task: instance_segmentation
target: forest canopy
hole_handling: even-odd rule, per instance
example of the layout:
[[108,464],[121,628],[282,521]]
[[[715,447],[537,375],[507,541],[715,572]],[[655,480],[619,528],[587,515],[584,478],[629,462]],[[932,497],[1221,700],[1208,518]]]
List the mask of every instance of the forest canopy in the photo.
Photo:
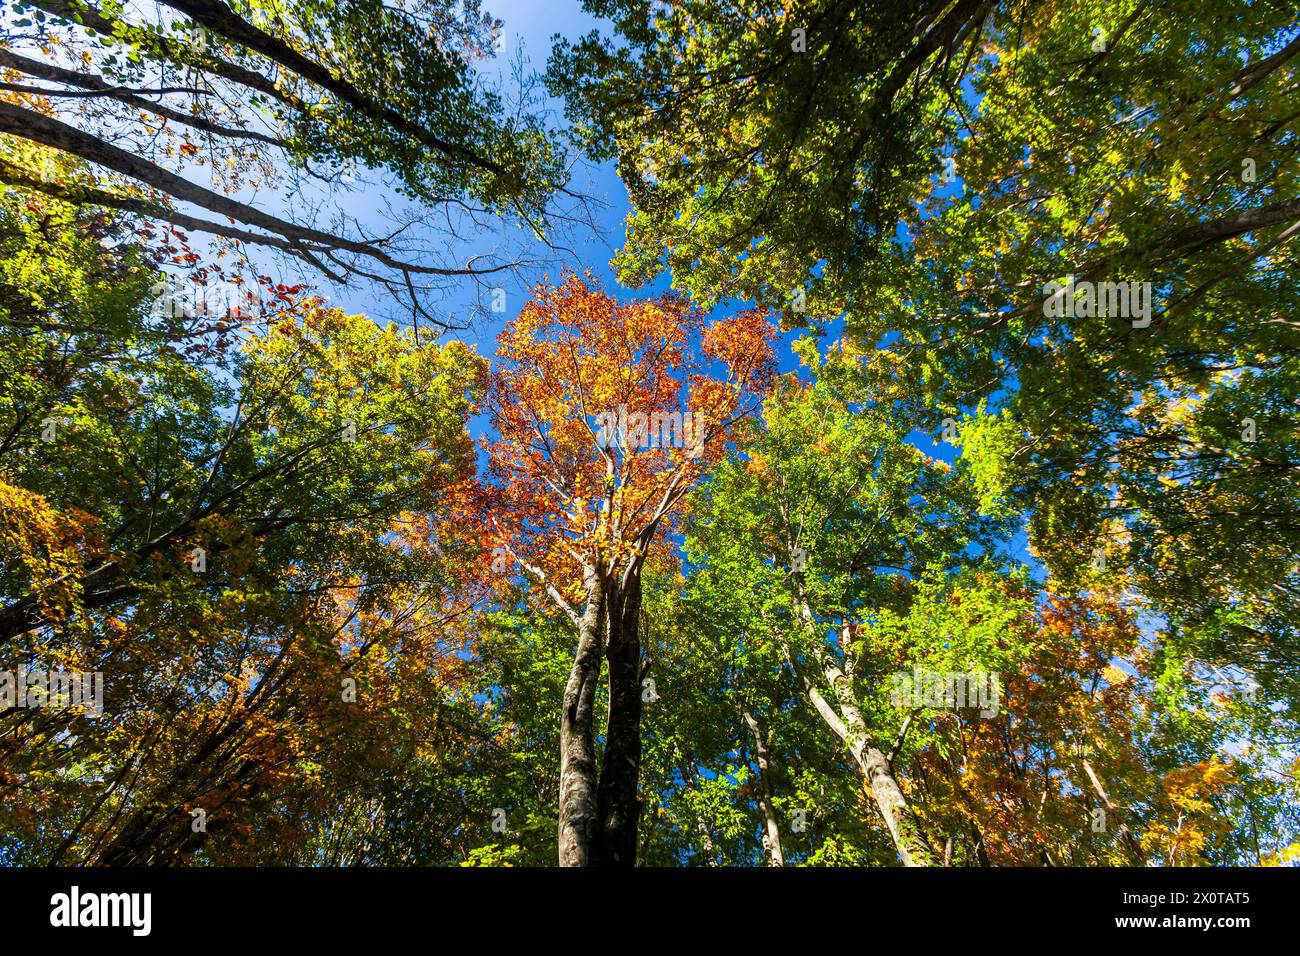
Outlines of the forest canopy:
[[[1270,0],[918,0],[914,3],[582,0],[594,31],[549,37],[544,65],[504,64],[510,20],[460,0],[6,0],[0,35],[0,865],[130,866],[1276,866],[1300,863],[1300,272],[1300,27],[1292,4]],[[618,188],[610,222],[597,215],[600,176]]]

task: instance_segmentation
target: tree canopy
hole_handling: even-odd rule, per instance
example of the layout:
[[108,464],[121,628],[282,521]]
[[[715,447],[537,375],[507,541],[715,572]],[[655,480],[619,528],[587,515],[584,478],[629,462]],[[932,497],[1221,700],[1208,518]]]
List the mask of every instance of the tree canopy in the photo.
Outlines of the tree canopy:
[[[12,0],[0,36],[0,863],[21,865],[630,866],[1274,866],[1300,862],[1300,340],[1295,336],[1300,33],[1293,5],[1267,0],[852,3],[584,0],[596,31],[555,37],[543,83],[521,64],[508,80],[491,71],[505,25],[475,0],[204,0],[156,3]],[[562,247],[561,235],[590,215],[575,166],[616,174],[628,200],[608,272]],[[474,301],[513,274],[527,297],[464,329],[435,306],[445,294]],[[344,282],[361,309],[324,293]]]

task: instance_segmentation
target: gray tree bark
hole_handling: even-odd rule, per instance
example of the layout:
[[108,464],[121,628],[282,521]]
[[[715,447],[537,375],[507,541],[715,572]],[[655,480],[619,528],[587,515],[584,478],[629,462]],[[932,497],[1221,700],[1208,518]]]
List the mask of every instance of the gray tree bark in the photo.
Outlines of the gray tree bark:
[[[854,693],[850,676],[856,666],[850,640],[843,641],[844,666],[840,668],[823,644],[818,644],[814,636],[812,657],[834,695],[839,712],[799,668],[790,645],[783,641],[783,649],[812,704],[824,721],[842,741],[857,764],[890,833],[904,866],[936,866],[939,862],[899,784],[889,759],[867,727]],[[800,592],[795,609],[812,634],[816,632],[815,620],[806,598]]]
[[758,766],[759,804],[764,826],[763,843],[767,865],[779,867],[784,865],[784,859],[778,819],[772,797],[770,759],[767,745],[757,721],[747,708],[741,713],[754,741],[755,760]]
[[563,696],[560,735],[560,773],[558,819],[558,861],[560,866],[586,866],[591,864],[597,825],[596,798],[596,758],[593,731],[594,700],[601,670],[603,598],[596,571],[588,571],[588,602],[578,626],[579,640],[574,662]]

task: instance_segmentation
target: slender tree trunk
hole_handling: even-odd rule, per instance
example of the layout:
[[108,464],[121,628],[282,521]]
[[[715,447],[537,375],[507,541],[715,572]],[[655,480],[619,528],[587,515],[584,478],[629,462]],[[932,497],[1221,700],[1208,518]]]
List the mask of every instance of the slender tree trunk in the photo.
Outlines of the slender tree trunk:
[[641,748],[640,722],[642,700],[639,619],[641,600],[640,575],[634,574],[627,579],[627,588],[612,592],[607,599],[607,644],[609,705],[604,754],[600,772],[597,803],[599,819],[597,865],[635,866],[640,807],[638,789]]
[[850,703],[843,706],[845,718],[841,719],[821,693],[809,683],[805,682],[806,691],[815,708],[827,724],[842,740],[861,769],[864,779],[889,830],[901,859],[906,866],[936,866],[938,862],[894,774],[888,758],[874,739],[867,735],[856,706]]
[[[716,849],[707,820],[702,815],[696,817],[696,829],[700,836],[701,848],[705,854],[706,866],[716,868],[718,864],[716,854]],[[688,762],[679,762],[679,768],[688,787],[693,790],[697,788],[696,762],[692,759]],[[678,752],[679,761],[684,760]]]
[[[783,644],[786,658],[802,683],[809,700],[827,725],[843,742],[861,769],[865,781],[893,839],[897,851],[905,866],[938,866],[939,860],[930,845],[895,776],[888,757],[868,730],[854,695],[850,674],[853,669],[853,660],[846,646],[846,668],[841,668],[822,647],[814,645],[813,656],[839,707],[839,713],[796,663],[792,648]],[[796,611],[811,631],[815,630],[813,612],[801,593],[797,598]]]
[[588,572],[588,602],[579,626],[579,640],[573,666],[563,696],[560,735],[560,774],[558,818],[558,860],[560,866],[588,866],[591,862],[597,827],[596,802],[596,761],[593,734],[593,716],[595,696],[601,668],[601,632],[604,607],[603,591],[595,571]]
[[1103,803],[1107,813],[1108,827],[1110,819],[1118,819],[1120,823],[1118,833],[1130,849],[1139,864],[1146,865],[1146,859],[1140,843],[1135,837],[1125,821],[1126,810],[1115,804],[1105,789],[1098,775],[1088,759],[1082,759],[1082,765],[1095,791]]
[[764,824],[763,843],[767,865],[779,867],[784,865],[784,860],[778,819],[772,797],[770,770],[770,760],[767,745],[757,721],[747,709],[741,712],[755,743],[755,757],[758,767],[759,805]]

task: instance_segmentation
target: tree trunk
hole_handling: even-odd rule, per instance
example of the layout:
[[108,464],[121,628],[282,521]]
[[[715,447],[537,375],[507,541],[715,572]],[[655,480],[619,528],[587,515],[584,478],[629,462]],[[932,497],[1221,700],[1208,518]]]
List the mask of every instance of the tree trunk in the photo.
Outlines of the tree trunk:
[[[711,833],[708,822],[702,814],[696,817],[696,829],[700,836],[701,848],[705,856],[705,862],[707,867],[717,867],[716,849]],[[686,784],[692,790],[698,789],[697,778],[697,765],[693,758],[687,763],[678,750],[679,769]]]
[[764,824],[763,843],[767,865],[779,867],[785,865],[778,821],[772,797],[769,753],[759,725],[756,720],[748,710],[743,710],[742,715],[750,731],[755,743],[755,758],[758,766],[759,804]]
[[608,595],[606,616],[609,705],[604,754],[600,772],[597,803],[599,819],[597,865],[634,866],[640,811],[638,791],[641,744],[640,725],[642,698],[639,617],[641,601],[641,582],[638,574],[628,576],[626,588]]
[[[786,657],[815,709],[827,725],[842,741],[861,769],[866,783],[893,839],[897,851],[905,866],[937,866],[938,861],[904,795],[893,772],[889,759],[869,732],[855,697],[849,673],[853,671],[853,660],[846,647],[846,669],[839,667],[820,645],[812,644],[812,654],[840,709],[839,713],[797,664],[792,647],[783,641],[782,646]],[[800,593],[795,610],[812,632],[814,617],[806,599]]]
[[907,802],[884,752],[873,745],[868,744],[855,749],[854,755],[890,832],[904,866],[937,866],[939,862],[924,836],[921,826]]
[[560,866],[586,866],[591,864],[597,824],[596,805],[596,762],[593,735],[593,713],[595,696],[601,668],[601,633],[604,605],[603,592],[593,571],[588,574],[588,600],[585,612],[579,623],[579,640],[574,662],[563,696],[560,735],[560,775],[558,817],[558,861]]

